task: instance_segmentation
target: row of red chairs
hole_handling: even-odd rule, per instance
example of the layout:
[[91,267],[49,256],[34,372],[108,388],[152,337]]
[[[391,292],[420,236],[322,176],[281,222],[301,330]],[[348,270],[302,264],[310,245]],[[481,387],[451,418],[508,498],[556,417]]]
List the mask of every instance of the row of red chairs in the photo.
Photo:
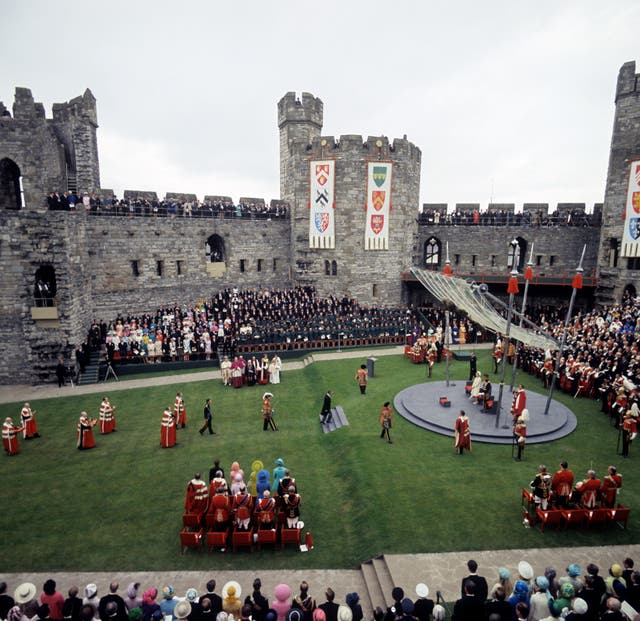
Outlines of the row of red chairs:
[[389,336],[367,337],[336,339],[327,339],[271,343],[248,344],[244,343],[236,343],[235,348],[236,353],[240,354],[267,351],[278,351],[311,349],[315,350],[322,349],[336,349],[340,347],[348,348],[375,345],[400,344],[405,341],[405,335],[391,335]]
[[181,552],[183,555],[186,549],[193,548],[200,554],[204,545],[209,553],[216,548],[226,552],[231,548],[234,552],[241,547],[247,547],[251,553],[255,543],[260,550],[263,544],[271,544],[276,545],[279,539],[281,550],[288,544],[300,545],[300,529],[290,529],[282,526],[277,529],[269,529],[260,527],[247,530],[240,530],[236,527],[227,526],[223,531],[206,530],[201,528],[194,530],[185,526],[180,533]]
[[[565,531],[570,525],[579,527],[606,526],[616,524],[626,529],[631,509],[618,503],[616,507],[608,507],[586,508],[582,507],[566,508],[549,508],[545,510],[539,507],[535,508],[536,523],[540,526],[541,533],[546,526],[555,526],[559,530],[562,526]],[[532,493],[523,487],[521,498],[521,506],[529,513],[535,505]]]

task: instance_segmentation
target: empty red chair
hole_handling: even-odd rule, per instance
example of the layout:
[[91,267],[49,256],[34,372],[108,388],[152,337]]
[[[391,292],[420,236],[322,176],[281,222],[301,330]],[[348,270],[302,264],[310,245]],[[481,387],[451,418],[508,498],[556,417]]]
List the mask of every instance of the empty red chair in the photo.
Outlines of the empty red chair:
[[283,527],[280,532],[281,538],[281,548],[284,548],[285,544],[290,543],[300,546],[300,530],[296,528],[297,529],[291,529]]
[[537,522],[540,526],[541,533],[544,531],[545,526],[556,525],[556,527],[559,527],[562,517],[562,511],[558,510],[550,509],[544,510],[540,508],[537,508],[536,511]]
[[183,522],[183,526],[187,528],[196,530],[200,528],[201,523],[202,519],[202,514],[196,513],[184,513],[182,517]]
[[200,553],[203,536],[203,530],[193,531],[185,528],[180,532],[181,553],[184,554],[185,549],[190,548],[194,548]]
[[615,508],[611,509],[607,509],[608,516],[611,521],[626,529],[629,516],[630,512],[630,508],[619,505]]
[[251,530],[246,531],[235,528],[232,534],[232,545],[234,553],[238,547],[248,547],[251,553],[253,550],[253,531]]
[[228,547],[228,540],[230,532],[230,528],[226,528],[225,530],[221,531],[206,531],[206,543],[208,552],[215,548],[219,548],[224,552]]
[[605,525],[609,518],[609,512],[607,508],[597,508],[593,509],[587,510],[585,516],[586,520],[586,524],[589,528],[593,525]]
[[586,510],[582,509],[569,509],[567,510],[561,510],[562,516],[565,522],[565,529],[570,525],[574,525],[583,526],[586,516]]

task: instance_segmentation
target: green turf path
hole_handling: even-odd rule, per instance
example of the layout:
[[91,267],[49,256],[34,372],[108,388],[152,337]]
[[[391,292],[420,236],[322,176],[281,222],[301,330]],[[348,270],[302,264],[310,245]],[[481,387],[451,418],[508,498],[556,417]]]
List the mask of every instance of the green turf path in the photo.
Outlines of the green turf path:
[[[406,387],[425,380],[425,366],[412,364],[401,356],[380,356],[365,396],[361,396],[353,374],[368,354],[360,359],[314,363],[303,370],[284,372],[282,384],[270,387],[280,432],[263,432],[260,410],[263,387],[224,388],[219,380],[127,390],[115,384],[104,386],[116,408],[118,432],[107,436],[96,435],[97,449],[79,452],[75,447],[77,418],[83,408],[96,418],[102,394],[32,401],[42,438],[21,443],[18,457],[0,456],[2,472],[0,528],[4,534],[0,562],[0,571],[112,570],[117,571],[222,568],[349,568],[376,554],[638,543],[640,483],[634,465],[640,458],[640,445],[632,447],[632,457],[626,461],[615,455],[617,435],[596,402],[555,395],[576,412],[579,428],[565,439],[548,444],[528,446],[522,464],[511,460],[511,447],[474,444],[472,454],[455,455],[452,439],[424,431],[395,415],[391,446],[379,439],[378,417],[381,404]],[[281,456],[296,478],[303,501],[301,513],[307,529],[313,533],[315,549],[306,555],[295,550],[205,554],[180,554],[179,538],[185,486],[196,470],[206,477],[215,457],[219,457],[228,473],[231,462],[238,459],[248,480],[252,460],[260,458],[271,471],[275,459]],[[617,464],[625,482],[619,500],[633,509],[627,531],[617,528],[579,532],[541,532],[521,526],[520,489],[531,480],[539,463],[546,463],[552,472],[563,458],[580,478],[591,465],[601,475],[609,464]],[[172,449],[159,448],[160,422],[164,405],[172,405],[177,390],[183,390],[188,412],[188,429],[178,431],[178,445]],[[333,405],[342,405],[351,425],[326,435],[321,432],[317,416],[327,387],[334,390]],[[196,430],[202,425],[202,405],[208,396],[213,402],[215,436],[200,436]],[[451,378],[466,379],[469,363],[453,362]],[[0,414],[19,420],[20,404],[0,405]],[[541,382],[528,376],[518,376],[529,391],[543,392]],[[490,370],[490,351],[479,352],[479,370]],[[445,364],[435,365],[433,380],[444,380]]]

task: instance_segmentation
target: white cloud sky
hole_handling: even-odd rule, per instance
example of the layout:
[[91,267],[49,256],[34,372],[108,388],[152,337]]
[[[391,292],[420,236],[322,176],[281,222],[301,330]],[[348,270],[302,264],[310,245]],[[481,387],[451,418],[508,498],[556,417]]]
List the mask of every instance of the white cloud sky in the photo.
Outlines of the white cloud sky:
[[195,0],[186,3],[116,0],[106,4],[72,0],[35,0],[3,5],[0,45],[5,60],[0,67],[0,100],[11,107],[14,87],[27,86],[51,114],[51,103],[70,100],[89,87],[97,98],[102,185],[122,194],[123,189],[188,192],[271,198],[279,196],[277,102],[287,91],[308,91],[324,100],[324,134],[408,136],[423,152],[421,202],[544,202],[598,202],[603,200],[618,69],[625,61],[640,60],[637,32],[640,4],[635,0],[518,3],[509,1],[399,2],[328,0],[324,2],[229,3]]

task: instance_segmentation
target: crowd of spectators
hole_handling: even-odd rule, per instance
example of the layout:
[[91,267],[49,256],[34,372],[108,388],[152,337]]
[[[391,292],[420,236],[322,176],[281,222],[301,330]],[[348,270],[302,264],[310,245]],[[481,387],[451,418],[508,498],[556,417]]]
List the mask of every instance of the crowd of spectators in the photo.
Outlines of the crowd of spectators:
[[[244,597],[241,583],[231,580],[222,587],[220,594],[216,593],[216,579],[210,579],[200,593],[195,587],[186,588],[183,595],[172,585],[144,585],[131,581],[121,595],[119,582],[114,581],[103,591],[94,583],[87,584],[81,593],[79,586],[70,586],[66,599],[57,589],[56,580],[47,579],[39,596],[36,585],[28,582],[18,585],[11,597],[6,582],[0,582],[0,619],[11,621],[205,621],[326,621],[362,621],[365,616],[358,592],[347,593],[342,604],[331,587],[325,589],[324,600],[314,598],[312,586],[303,579],[296,594],[288,584],[282,582],[274,586],[273,593],[263,592],[261,579],[256,577]],[[634,561],[628,557],[619,563],[613,563],[604,576],[596,563],[588,563],[584,568],[573,562],[560,571],[548,565],[537,574],[530,563],[523,559],[515,568],[500,567],[496,575],[488,578],[482,575],[475,560],[468,561],[459,586],[460,598],[445,604],[439,589],[434,595],[424,583],[415,585],[415,595],[407,593],[400,586],[394,586],[390,594],[393,603],[385,609],[378,606],[368,618],[377,621],[514,621],[545,621],[562,618],[572,621],[639,621],[640,615],[630,611],[640,611],[640,572],[634,569]],[[454,577],[446,587],[449,592],[458,591]]]
[[450,212],[434,209],[423,208],[419,214],[418,221],[420,225],[467,226],[532,226],[536,227],[549,226],[555,227],[562,226],[599,226],[601,219],[580,209],[575,209],[563,212],[556,210],[549,214],[539,210],[535,212],[516,212],[500,209],[494,210],[460,209]]
[[[620,304],[578,313],[568,325],[566,343],[562,358],[555,370],[551,352],[525,346],[520,349],[519,362],[523,370],[538,376],[548,387],[553,377],[561,389],[575,396],[588,397],[602,400],[602,410],[618,417],[639,402],[640,376],[640,305],[637,300],[628,297]],[[564,325],[559,317],[554,322],[542,314],[540,324],[543,328],[550,331],[560,342]],[[619,407],[616,413],[616,401]],[[616,420],[617,427],[620,421]]]
[[176,305],[157,309],[155,313],[136,315],[119,315],[108,323],[101,321],[92,323],[86,342],[78,347],[77,356],[85,361],[90,351],[106,346],[110,359],[129,360],[137,362],[154,362],[216,358],[220,356],[233,356],[241,345],[265,347],[294,348],[306,343],[320,344],[328,340],[360,339],[364,342],[385,337],[403,338],[411,315],[404,307],[363,306],[351,298],[331,296],[324,298],[317,297],[315,288],[309,286],[289,289],[258,289],[242,290],[230,288],[219,291],[211,300],[201,301],[194,305]]
[[203,218],[230,219],[234,218],[257,219],[271,219],[288,217],[288,205],[282,201],[273,201],[270,205],[262,201],[233,203],[228,201],[218,200],[214,201],[182,200],[172,198],[158,199],[149,199],[140,197],[132,199],[126,198],[118,199],[114,196],[102,197],[95,193],[84,193],[80,196],[66,192],[51,192],[47,198],[48,209],[54,211],[74,211],[81,207],[90,215],[101,216],[128,216]]

